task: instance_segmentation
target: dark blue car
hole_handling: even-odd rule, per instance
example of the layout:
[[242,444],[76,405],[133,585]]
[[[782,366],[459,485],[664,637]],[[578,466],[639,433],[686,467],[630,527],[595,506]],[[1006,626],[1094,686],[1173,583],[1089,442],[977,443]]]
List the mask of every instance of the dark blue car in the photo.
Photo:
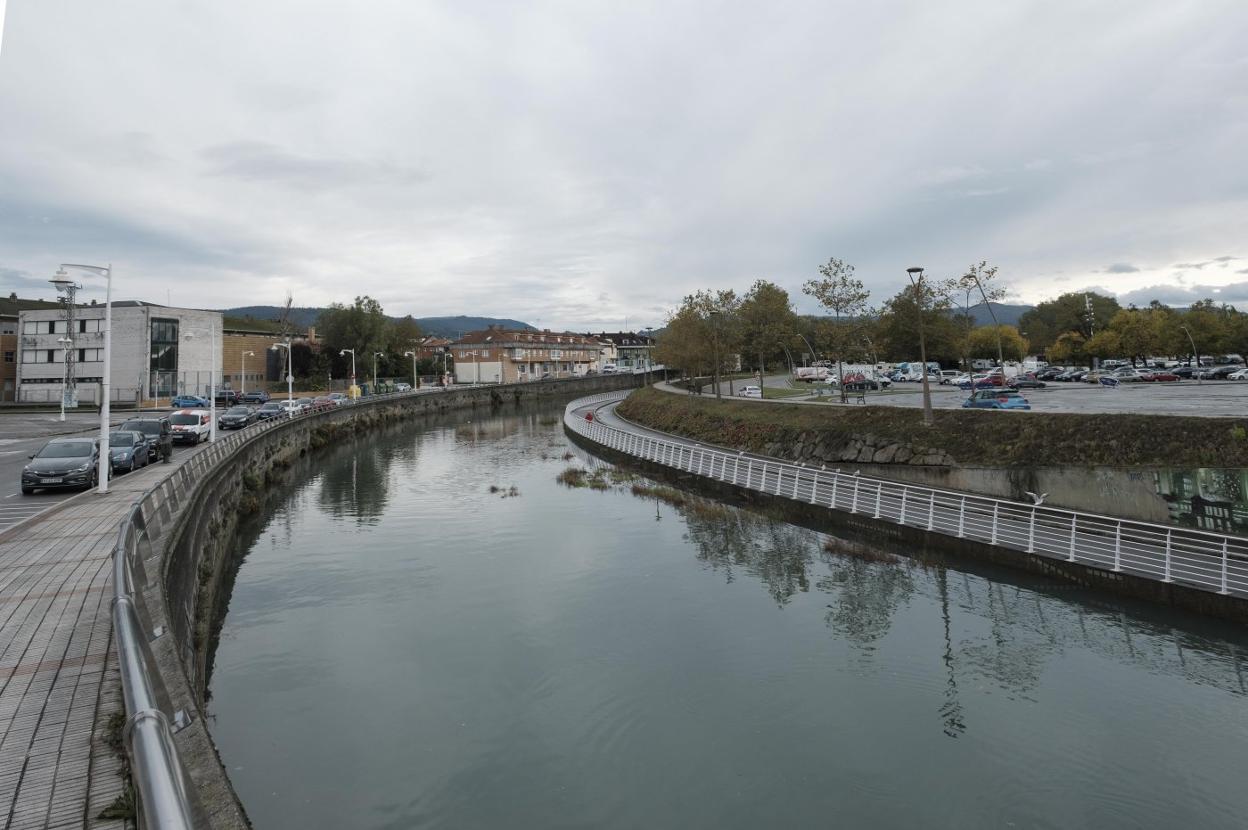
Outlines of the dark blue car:
[[1030,410],[1029,402],[1020,394],[1016,391],[1007,389],[982,389],[974,392],[963,404],[963,408],[1009,409],[1024,410]]

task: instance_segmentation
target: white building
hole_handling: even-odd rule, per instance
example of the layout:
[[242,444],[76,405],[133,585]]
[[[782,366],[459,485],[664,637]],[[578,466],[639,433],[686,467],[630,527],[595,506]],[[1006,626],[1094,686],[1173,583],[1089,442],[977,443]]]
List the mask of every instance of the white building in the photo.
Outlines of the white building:
[[[140,396],[145,399],[167,398],[182,392],[206,395],[214,366],[220,372],[223,337],[223,315],[217,312],[167,307],[136,301],[113,302],[112,313],[111,397],[114,402],[134,402]],[[97,404],[103,377],[103,335],[105,307],[101,304],[75,306],[72,331],[68,331],[65,309],[44,309],[19,312],[17,383],[19,402],[60,402],[66,371],[66,349],[74,349],[78,401],[82,404]],[[215,333],[215,361],[212,351]]]

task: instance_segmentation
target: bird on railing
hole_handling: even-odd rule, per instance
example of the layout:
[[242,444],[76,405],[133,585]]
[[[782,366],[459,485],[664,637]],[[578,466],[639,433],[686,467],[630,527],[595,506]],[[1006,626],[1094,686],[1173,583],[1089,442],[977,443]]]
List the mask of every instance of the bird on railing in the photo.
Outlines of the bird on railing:
[[1042,505],[1047,497],[1047,493],[1038,494],[1030,491],[1026,491],[1026,495],[1030,496],[1034,502],[1033,506],[1038,506]]

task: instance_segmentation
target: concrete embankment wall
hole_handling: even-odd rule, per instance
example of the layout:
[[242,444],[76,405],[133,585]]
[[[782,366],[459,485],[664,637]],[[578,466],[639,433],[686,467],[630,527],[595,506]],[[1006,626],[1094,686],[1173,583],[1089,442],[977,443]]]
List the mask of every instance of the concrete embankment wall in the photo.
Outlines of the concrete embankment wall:
[[562,399],[635,386],[640,379],[632,376],[600,376],[578,380],[530,383],[428,393],[370,402],[307,416],[258,434],[206,473],[186,500],[172,528],[155,542],[161,549],[152,561],[159,562],[161,591],[153,590],[146,600],[152,631],[167,631],[150,644],[172,707],[193,713],[193,722],[174,736],[179,752],[214,828],[241,828],[249,825],[216,752],[203,715],[212,651],[228,600],[238,557],[244,554],[235,543],[239,521],[266,507],[266,495],[281,488],[294,461],[308,452],[381,425],[457,410],[517,405],[547,399]]

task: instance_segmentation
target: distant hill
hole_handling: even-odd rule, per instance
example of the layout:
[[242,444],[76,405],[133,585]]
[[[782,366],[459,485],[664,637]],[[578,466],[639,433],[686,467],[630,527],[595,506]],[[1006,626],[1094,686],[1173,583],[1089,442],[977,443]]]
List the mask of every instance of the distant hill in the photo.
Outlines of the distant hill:
[[[492,324],[515,329],[535,329],[530,324],[512,319],[461,315],[457,316],[424,317],[414,318],[424,334],[455,339],[466,332],[483,329]],[[242,327],[266,328],[273,321],[279,320],[283,309],[277,306],[248,306],[221,310],[231,325]],[[291,307],[289,318],[296,328],[305,329],[309,326],[314,326],[323,309],[315,307]],[[391,316],[396,320],[401,318]]]
[[[1032,305],[1013,305],[994,302],[991,309],[996,315],[999,324],[1017,326],[1022,315],[1034,309]],[[992,316],[987,307],[982,303],[970,307],[969,312],[975,321],[976,325],[992,325]],[[960,307],[957,312],[961,312]]]

